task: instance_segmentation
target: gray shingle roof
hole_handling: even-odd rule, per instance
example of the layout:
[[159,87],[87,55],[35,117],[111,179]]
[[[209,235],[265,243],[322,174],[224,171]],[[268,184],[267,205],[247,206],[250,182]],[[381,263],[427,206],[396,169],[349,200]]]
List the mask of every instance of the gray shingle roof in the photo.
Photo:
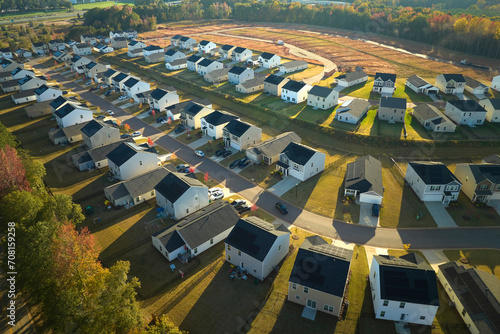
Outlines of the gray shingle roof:
[[321,86],[316,85],[312,87],[308,94],[310,95],[317,96],[324,98],[326,98],[331,94],[333,90],[329,88]]
[[443,115],[442,114],[437,107],[434,106],[429,104],[420,104],[413,108],[413,113],[417,115],[423,119],[424,120],[428,120],[433,119],[437,117],[442,117]]
[[169,202],[174,203],[189,189],[192,187],[206,187],[204,184],[197,180],[194,174],[173,173],[169,173],[155,185],[154,189],[163,196],[168,199]]
[[248,89],[249,88],[250,88],[265,84],[264,83],[265,77],[260,75],[259,77],[259,75],[251,79],[239,84],[241,86]]
[[367,75],[364,71],[360,70],[358,71],[349,72],[336,78],[338,80],[343,79],[348,82],[354,81],[364,77],[367,77]]
[[486,112],[486,110],[475,101],[473,100],[451,100],[447,102],[449,103],[463,112]]
[[461,184],[461,183],[454,175],[444,164],[435,162],[410,162],[409,164],[424,183],[428,185],[437,185],[448,184],[454,181]]
[[285,63],[279,65],[285,68],[285,69],[289,69],[302,66],[308,65],[309,64],[305,61],[301,60],[296,60]]
[[342,107],[342,106],[337,109],[337,113],[342,114],[340,113],[348,112],[352,115],[357,118],[360,118],[367,110],[370,106],[370,104],[368,101],[360,99],[353,99],[346,107]]
[[300,143],[302,139],[294,132],[286,132],[262,142],[248,148],[250,150],[257,150],[257,154],[262,154],[269,157],[273,157],[281,153],[291,142]]
[[265,78],[264,82],[267,83],[274,85],[278,85],[284,80],[289,80],[288,78],[279,76],[272,74]]
[[478,81],[468,76],[465,76],[466,86],[473,88],[482,87],[486,88],[486,85],[485,85]]
[[412,84],[416,87],[422,87],[429,84],[427,81],[417,75],[413,75],[408,78],[407,77],[407,82],[408,82]]
[[178,59],[174,60],[171,62],[169,63],[173,66],[176,66],[184,64],[188,63],[187,62],[186,58],[180,58],[182,59]]
[[397,98],[385,96],[382,96],[380,100],[380,107],[391,108],[402,109],[406,109],[406,99],[402,98]]
[[288,157],[289,160],[300,165],[304,165],[315,155],[316,151],[304,145],[293,142],[290,142],[281,153],[284,154]]
[[[133,198],[149,193],[154,190],[155,186],[166,176],[170,173],[176,170],[172,164],[168,164],[161,167],[152,171],[146,173],[135,177],[125,181],[119,183],[124,185],[126,189],[128,194]],[[118,197],[112,196],[118,198]]]
[[382,178],[382,167],[380,161],[369,155],[357,159],[354,162],[347,164],[345,179],[345,188],[359,191],[361,194],[369,191],[373,191],[382,197],[384,192]]
[[61,129],[66,136],[68,138],[73,137],[79,135],[81,135],[81,129],[89,122],[84,122],[79,124],[78,124],[67,127]]

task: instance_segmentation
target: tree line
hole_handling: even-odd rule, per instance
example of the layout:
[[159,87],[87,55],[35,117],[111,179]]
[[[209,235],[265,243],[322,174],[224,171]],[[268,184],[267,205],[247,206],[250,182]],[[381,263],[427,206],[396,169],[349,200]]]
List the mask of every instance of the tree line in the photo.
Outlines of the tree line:
[[0,9],[4,11],[23,11],[21,12],[36,10],[43,10],[52,9],[65,8],[70,9],[72,6],[71,2],[67,0],[0,0]]
[[[137,278],[128,279],[129,262],[119,261],[109,268],[104,267],[98,260],[99,250],[93,237],[83,225],[84,217],[80,205],[73,203],[72,197],[61,194],[53,195],[47,191],[43,181],[46,171],[42,164],[31,159],[28,151],[24,150],[4,125],[0,123],[0,222],[0,235],[5,235],[11,222],[15,223],[15,241],[5,238],[1,240],[4,251],[1,264],[5,272],[17,271],[16,280],[17,293],[21,292],[25,301],[40,310],[43,329],[56,333],[105,333],[176,334],[183,333],[164,316],[157,319],[151,325],[146,327],[136,297],[136,290],[140,285]],[[8,263],[6,250],[10,247],[15,244],[15,264]],[[19,298],[15,298],[17,307],[21,307]]]

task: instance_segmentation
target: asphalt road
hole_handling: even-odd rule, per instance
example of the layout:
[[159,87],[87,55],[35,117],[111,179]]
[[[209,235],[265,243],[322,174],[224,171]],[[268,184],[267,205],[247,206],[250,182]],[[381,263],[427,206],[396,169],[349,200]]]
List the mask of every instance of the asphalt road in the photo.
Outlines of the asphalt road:
[[315,233],[336,239],[377,247],[402,249],[404,244],[410,244],[411,249],[500,249],[500,227],[442,228],[416,228],[408,229],[376,228],[354,224],[350,224],[312,213],[294,206],[290,203],[286,203],[289,213],[283,216],[275,209],[274,204],[282,199],[266,191],[221,165],[207,158],[201,158],[195,155],[193,149],[131,115],[104,99],[90,92],[59,74],[51,73],[52,78],[64,84],[92,104],[99,106],[101,110],[111,109],[122,122],[130,125],[132,129],[141,131],[145,137],[150,137],[158,145],[175,154],[181,159],[193,166],[199,171],[209,173],[210,177],[220,182],[264,210],[275,215],[286,222]]

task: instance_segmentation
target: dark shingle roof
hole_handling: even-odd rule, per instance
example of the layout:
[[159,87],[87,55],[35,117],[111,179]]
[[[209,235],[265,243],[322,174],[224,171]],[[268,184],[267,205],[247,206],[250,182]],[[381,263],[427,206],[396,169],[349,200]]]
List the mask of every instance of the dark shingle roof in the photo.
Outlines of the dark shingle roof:
[[439,299],[437,285],[436,275],[433,269],[419,256],[414,253],[410,253],[399,258],[387,255],[379,255],[372,257],[379,263],[379,279],[381,299],[427,305],[439,306]]
[[343,298],[350,267],[352,255],[352,250],[342,248],[329,244],[324,240],[316,235],[311,237],[307,237],[298,250],[297,254],[289,281],[319,291]]
[[43,84],[43,85],[39,87],[35,90],[35,94],[37,95],[41,95],[42,94],[50,88],[47,85]]
[[135,143],[136,142],[132,138],[128,138],[128,139],[103,146],[92,149],[88,151],[87,151],[91,157],[94,162],[96,163],[107,158],[105,157],[122,143],[127,142]]
[[118,41],[123,42],[128,40],[126,38],[121,36],[116,36],[118,37],[114,37],[113,39],[115,42]]
[[139,152],[147,152],[152,153],[157,151],[153,148],[144,150],[138,146],[134,144],[130,143],[122,143],[106,156],[109,160],[118,166],[122,165],[131,158]]
[[254,150],[258,154],[263,154],[269,157],[273,157],[280,154],[291,142],[301,143],[301,138],[294,132],[286,132],[260,143],[254,145],[249,148],[249,150]]
[[125,186],[128,192],[132,198],[151,192],[160,181],[173,171],[175,171],[175,167],[171,164],[168,164],[149,172],[135,177],[125,181],[120,182]]
[[223,45],[221,48],[221,50],[226,51],[228,51],[234,48],[234,46],[230,45]]
[[241,53],[245,51],[247,49],[242,47],[237,47],[234,49],[234,53]]
[[109,126],[96,120],[92,120],[81,130],[83,134],[90,138],[91,137],[101,129],[104,127],[109,127]]
[[267,59],[268,60],[275,56],[275,54],[266,52],[263,53],[259,56],[263,58],[263,59]]
[[379,195],[383,196],[382,168],[380,161],[369,155],[357,159],[353,162],[347,165],[345,177],[345,188],[359,191],[361,194],[369,191],[373,191]]
[[282,230],[277,230],[274,225],[256,217],[248,217],[237,220],[238,221],[224,242],[229,245],[254,258],[259,261],[264,261],[275,242],[278,236],[288,233]]
[[311,90],[309,91],[309,95],[318,96],[324,98],[328,97],[332,92],[332,89],[326,87],[315,85],[317,86],[313,86]]
[[85,122],[77,124],[67,127],[61,129],[61,130],[65,135],[68,138],[73,137],[79,135],[81,135],[81,129],[89,122]]
[[239,75],[243,73],[246,69],[246,68],[238,66],[233,66],[229,71],[228,73],[235,74],[235,75]]
[[150,93],[151,98],[155,99],[156,100],[161,100],[164,96],[168,94],[168,92],[162,89],[158,88],[154,90]]
[[214,62],[214,61],[207,58],[204,59],[198,63],[198,67],[199,66],[205,67],[208,66]]
[[302,88],[306,86],[306,84],[305,83],[292,80],[289,80],[283,87],[283,89],[286,89],[295,92],[299,92]]
[[189,40],[190,38],[191,37],[183,36],[181,38],[180,36],[180,41],[184,42]]
[[201,60],[202,58],[202,57],[194,55],[191,55],[188,59],[187,57],[187,61],[196,63],[197,62]]
[[495,184],[500,184],[500,164],[470,164],[469,167],[473,175],[476,180],[476,183],[479,183],[485,180],[488,180]]
[[251,126],[250,124],[242,122],[238,120],[232,120],[223,128],[226,130],[231,134],[238,137],[241,137]]
[[197,180],[194,174],[172,173],[168,173],[154,188],[155,190],[166,198],[167,198],[169,202],[174,203],[189,189],[192,187],[206,187],[204,184]]
[[144,48],[143,49],[143,50],[150,51],[154,51],[162,49],[162,48],[156,45],[150,45]]
[[79,43],[75,44],[76,48],[80,49],[89,48],[90,48],[90,45],[85,43]]
[[195,102],[190,102],[185,106],[184,111],[188,114],[194,116],[198,114],[204,107],[204,106],[199,104]]
[[463,112],[486,112],[486,110],[475,101],[473,100],[451,100],[447,102],[449,103]]
[[315,155],[316,151],[304,145],[292,142],[286,146],[286,148],[281,152],[288,157],[289,160],[300,165],[304,165]]
[[290,80],[287,78],[283,77],[272,74],[267,77],[266,78],[264,81],[265,83],[269,83],[273,85],[278,85],[284,80]]
[[120,73],[116,75],[111,79],[114,81],[119,83],[120,82],[124,80],[129,77],[129,75],[121,72]]
[[114,75],[117,71],[113,69],[109,68],[111,69],[109,69],[103,73],[104,78],[105,77],[109,77],[108,78]]
[[444,79],[447,81],[454,80],[452,81],[459,82],[465,82],[465,79],[462,74],[443,74]]
[[203,40],[199,42],[200,45],[205,46],[209,44],[210,42],[211,41]]
[[186,64],[187,61],[186,58],[180,58],[182,59],[178,59],[174,60],[171,62],[170,63],[171,66],[175,66],[183,64]]
[[166,50],[164,54],[168,56],[171,56],[180,51],[178,51],[174,49],[170,49]]
[[380,100],[380,107],[391,108],[402,109],[406,109],[406,99],[402,98],[397,98],[385,96],[382,96]]
[[68,103],[59,108],[53,113],[60,118],[62,118],[66,116],[74,110],[76,109],[75,105],[71,103]]
[[230,122],[232,120],[237,119],[237,116],[236,116],[226,113],[221,112],[217,110],[209,114],[204,117],[205,121],[209,124],[216,126]]
[[383,73],[377,72],[374,78],[375,80],[378,78],[379,78],[384,81],[384,82],[389,80],[393,82],[393,84],[396,80],[396,74]]
[[410,162],[409,164],[424,183],[428,185],[437,185],[446,184],[450,183],[454,181],[460,183],[454,175],[445,165],[441,163],[429,162]]
[[135,78],[129,78],[128,80],[124,82],[124,86],[125,86],[129,88],[131,88],[139,82],[139,80]]
[[500,110],[500,98],[492,98],[494,99],[489,99],[490,102],[495,110]]
[[23,85],[27,83],[33,79],[33,77],[29,76],[25,76],[25,77],[19,80],[18,79],[18,84],[21,85]]

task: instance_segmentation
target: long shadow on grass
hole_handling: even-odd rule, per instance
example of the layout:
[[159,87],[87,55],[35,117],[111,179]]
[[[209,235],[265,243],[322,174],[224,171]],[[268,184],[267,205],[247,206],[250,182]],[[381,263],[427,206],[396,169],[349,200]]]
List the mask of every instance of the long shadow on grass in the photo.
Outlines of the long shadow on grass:
[[[437,226],[432,216],[423,202],[419,199],[415,193],[407,183],[404,183],[403,190],[402,188],[403,193],[402,197],[400,213],[398,224],[397,228],[414,227],[437,227]],[[388,209],[390,205],[396,205],[396,203],[388,203]],[[417,214],[419,217],[417,220]]]
[[338,318],[319,311],[317,313],[314,321],[309,320],[301,316],[304,306],[291,302],[285,301],[278,315],[275,323],[270,333],[274,334],[289,333],[334,333],[338,323]]

